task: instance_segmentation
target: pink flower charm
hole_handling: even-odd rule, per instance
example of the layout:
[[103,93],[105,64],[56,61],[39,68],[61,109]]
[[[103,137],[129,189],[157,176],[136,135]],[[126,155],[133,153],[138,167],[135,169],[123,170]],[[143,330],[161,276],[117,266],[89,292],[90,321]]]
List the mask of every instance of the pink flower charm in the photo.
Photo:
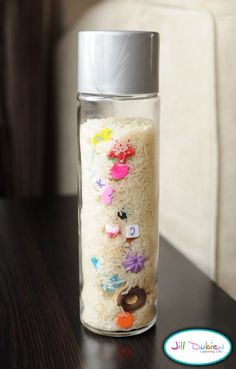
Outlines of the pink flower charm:
[[112,178],[118,180],[123,178],[127,176],[129,172],[129,167],[126,165],[117,163],[115,164],[114,164],[110,171],[110,174]]
[[100,192],[100,196],[102,201],[105,205],[110,205],[112,202],[112,195],[114,191],[112,187],[111,186],[107,186]]
[[105,228],[105,230],[107,234],[110,238],[114,238],[120,233],[120,229],[119,225],[109,226],[111,225],[106,225]]

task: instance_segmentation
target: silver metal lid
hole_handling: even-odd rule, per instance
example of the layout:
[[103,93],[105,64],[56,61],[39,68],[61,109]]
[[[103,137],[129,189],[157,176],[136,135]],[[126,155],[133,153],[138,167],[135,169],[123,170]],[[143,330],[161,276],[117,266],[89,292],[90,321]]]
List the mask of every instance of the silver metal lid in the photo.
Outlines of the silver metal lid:
[[155,32],[135,31],[83,31],[78,33],[78,92],[81,93],[122,95],[131,94],[138,94],[157,93],[159,90],[158,78],[159,58],[159,34]]

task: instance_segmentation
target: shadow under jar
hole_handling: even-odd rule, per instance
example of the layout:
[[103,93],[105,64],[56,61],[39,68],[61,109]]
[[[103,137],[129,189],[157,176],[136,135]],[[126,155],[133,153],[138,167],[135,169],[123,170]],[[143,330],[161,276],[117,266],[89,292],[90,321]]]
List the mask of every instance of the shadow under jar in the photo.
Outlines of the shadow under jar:
[[158,171],[159,151],[158,147],[159,129],[158,62],[159,38],[156,32],[129,31],[79,31],[78,84],[78,135],[79,157],[78,165],[79,185],[79,244],[80,266],[80,315],[83,326],[96,333],[111,336],[128,336],[144,332],[156,322],[158,241]]

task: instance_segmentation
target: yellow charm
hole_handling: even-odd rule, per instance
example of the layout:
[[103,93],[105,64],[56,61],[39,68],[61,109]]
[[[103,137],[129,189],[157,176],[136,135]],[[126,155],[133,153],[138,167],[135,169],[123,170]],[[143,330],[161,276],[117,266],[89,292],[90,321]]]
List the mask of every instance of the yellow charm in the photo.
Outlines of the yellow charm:
[[95,146],[100,143],[104,141],[107,141],[111,139],[112,130],[109,128],[105,128],[103,129],[102,129],[91,138],[91,143]]

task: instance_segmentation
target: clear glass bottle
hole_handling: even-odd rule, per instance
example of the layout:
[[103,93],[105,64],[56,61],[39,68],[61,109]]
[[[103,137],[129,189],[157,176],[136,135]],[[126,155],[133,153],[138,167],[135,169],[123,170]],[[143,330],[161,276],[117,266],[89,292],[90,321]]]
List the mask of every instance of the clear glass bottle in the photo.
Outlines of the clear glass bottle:
[[86,31],[79,33],[78,84],[78,135],[79,157],[78,169],[79,179],[79,238],[80,272],[80,313],[82,324],[95,333],[111,336],[129,336],[144,332],[156,322],[157,284],[158,232],[158,165],[159,151],[158,147],[159,129],[158,60],[159,41],[158,34],[153,32],[121,31]]

